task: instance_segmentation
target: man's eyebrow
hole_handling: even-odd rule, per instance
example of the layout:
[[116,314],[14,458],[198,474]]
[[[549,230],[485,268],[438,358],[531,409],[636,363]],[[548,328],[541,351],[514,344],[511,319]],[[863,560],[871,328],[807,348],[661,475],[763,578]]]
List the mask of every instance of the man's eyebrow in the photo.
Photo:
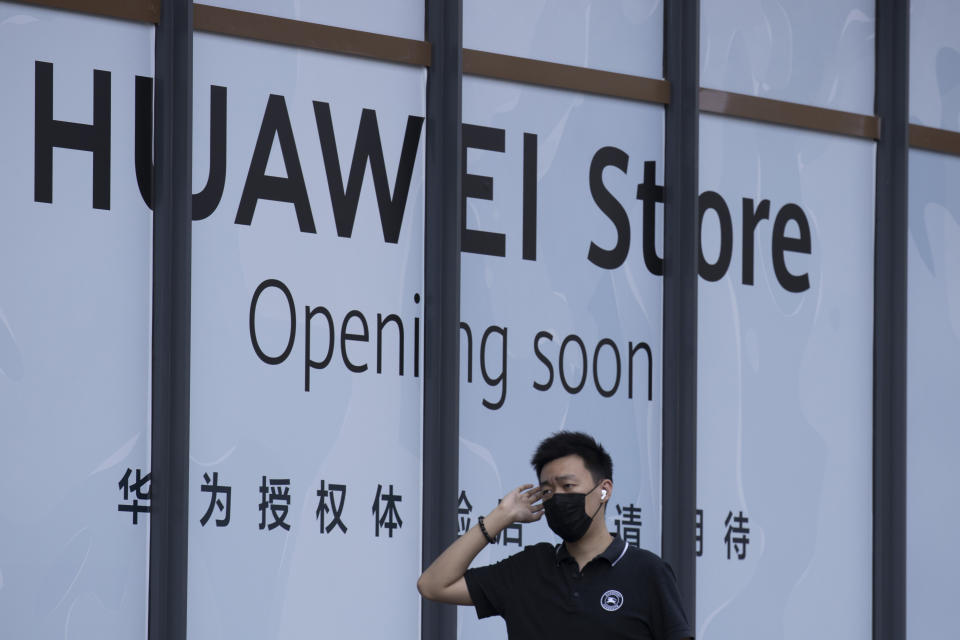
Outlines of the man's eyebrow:
[[[553,482],[560,482],[566,480],[572,479],[576,479],[576,476],[573,474],[564,474],[566,475],[557,476],[552,479]],[[547,480],[540,483],[540,486],[542,486],[549,483],[551,481]]]

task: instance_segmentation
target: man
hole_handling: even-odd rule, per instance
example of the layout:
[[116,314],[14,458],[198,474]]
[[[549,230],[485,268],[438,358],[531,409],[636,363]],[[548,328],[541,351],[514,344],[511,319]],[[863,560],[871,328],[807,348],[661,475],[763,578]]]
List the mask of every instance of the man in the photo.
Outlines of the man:
[[[692,638],[682,607],[672,569],[655,554],[628,546],[619,536],[610,535],[605,526],[605,506],[612,496],[612,459],[598,442],[584,433],[561,431],[542,441],[531,461],[541,484],[537,487],[527,484],[513,490],[484,518],[447,548],[421,575],[417,587],[424,597],[441,602],[475,606],[479,618],[500,614],[505,620],[510,639],[617,638],[672,640]],[[467,570],[479,551],[510,523],[538,521],[545,513],[549,527],[565,541],[557,546],[546,543],[534,545],[494,565]]]

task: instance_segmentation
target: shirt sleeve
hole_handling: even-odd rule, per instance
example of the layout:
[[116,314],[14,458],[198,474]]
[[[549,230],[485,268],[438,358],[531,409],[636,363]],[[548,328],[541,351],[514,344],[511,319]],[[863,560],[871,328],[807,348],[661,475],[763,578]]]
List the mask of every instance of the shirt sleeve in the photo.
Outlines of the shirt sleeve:
[[511,593],[520,580],[525,552],[522,551],[495,564],[469,569],[464,576],[469,593],[479,619],[497,615],[504,615],[506,606],[511,600]]
[[661,620],[659,632],[657,636],[657,640],[680,640],[694,637],[684,611],[674,572],[668,563],[663,561],[657,575],[656,586],[659,595]]

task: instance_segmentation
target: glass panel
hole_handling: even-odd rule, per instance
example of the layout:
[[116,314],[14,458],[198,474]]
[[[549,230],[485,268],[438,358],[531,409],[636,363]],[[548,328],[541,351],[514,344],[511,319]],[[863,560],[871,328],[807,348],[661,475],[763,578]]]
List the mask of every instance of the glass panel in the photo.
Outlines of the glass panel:
[[960,132],[960,32],[957,27],[960,22],[960,6],[953,0],[925,0],[921,2],[911,2],[910,21],[910,122],[918,124]]
[[660,0],[623,0],[619,2],[604,0],[567,0],[547,2],[543,0],[463,0],[463,31],[464,47],[486,51],[654,78],[662,78],[663,6]]
[[152,215],[140,195],[134,163],[136,77],[151,78],[153,67],[153,26],[0,2],[0,85],[4,90],[0,153],[0,321],[0,484],[4,494],[0,528],[0,638],[95,638],[122,640],[146,637],[147,567],[150,514],[150,416]]
[[193,310],[188,635],[193,638],[389,637],[419,638],[419,596],[414,585],[420,570],[421,409],[425,70],[211,35],[195,37],[194,191],[218,186],[209,150],[224,126],[226,143],[213,144],[214,159],[225,156],[225,185],[209,207],[195,207],[193,233]]
[[958,396],[960,384],[960,256],[960,159],[921,151],[911,151],[910,164],[908,283],[908,388],[907,569],[907,629],[910,639],[941,634],[952,622],[960,560],[956,552],[956,533],[960,527],[960,472],[955,459],[960,447],[960,432],[957,428]]
[[206,0],[196,3],[302,21],[420,40],[424,39],[425,16],[424,12],[425,2],[421,0],[351,0],[347,2],[304,2],[297,0]]
[[778,2],[767,0],[703,0],[701,4],[700,81],[702,86],[738,93],[864,114],[874,114],[875,38],[875,0],[786,0]]
[[[662,247],[662,200],[663,108],[649,105],[476,78],[466,78],[463,90],[467,174],[482,177],[465,179],[467,231],[463,234],[461,316],[460,460],[460,531],[493,509],[501,497],[520,484],[539,483],[529,461],[538,442],[559,429],[583,430],[597,437],[614,458],[614,487],[606,514],[607,527],[640,547],[660,552],[662,279],[650,272],[646,259],[658,270]],[[485,547],[473,566],[494,562],[537,542],[558,542],[543,520],[504,531],[498,544]],[[497,618],[478,621],[473,609],[460,609],[460,638],[505,637],[504,624]],[[650,229],[644,223],[644,202],[638,199],[638,190],[647,199]],[[491,178],[485,199],[479,184]]]
[[871,637],[872,548],[872,406],[875,143],[718,117],[701,117],[700,185],[703,214],[698,352],[698,513],[697,637],[711,639],[762,638],[805,639],[824,635],[865,640]]

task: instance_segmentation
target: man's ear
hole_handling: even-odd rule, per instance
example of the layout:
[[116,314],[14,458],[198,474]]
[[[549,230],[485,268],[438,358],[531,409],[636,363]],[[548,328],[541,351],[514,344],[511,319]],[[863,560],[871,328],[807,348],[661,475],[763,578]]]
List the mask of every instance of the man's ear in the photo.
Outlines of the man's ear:
[[611,498],[612,494],[613,484],[610,479],[605,479],[599,484],[601,499],[603,502],[607,502]]

